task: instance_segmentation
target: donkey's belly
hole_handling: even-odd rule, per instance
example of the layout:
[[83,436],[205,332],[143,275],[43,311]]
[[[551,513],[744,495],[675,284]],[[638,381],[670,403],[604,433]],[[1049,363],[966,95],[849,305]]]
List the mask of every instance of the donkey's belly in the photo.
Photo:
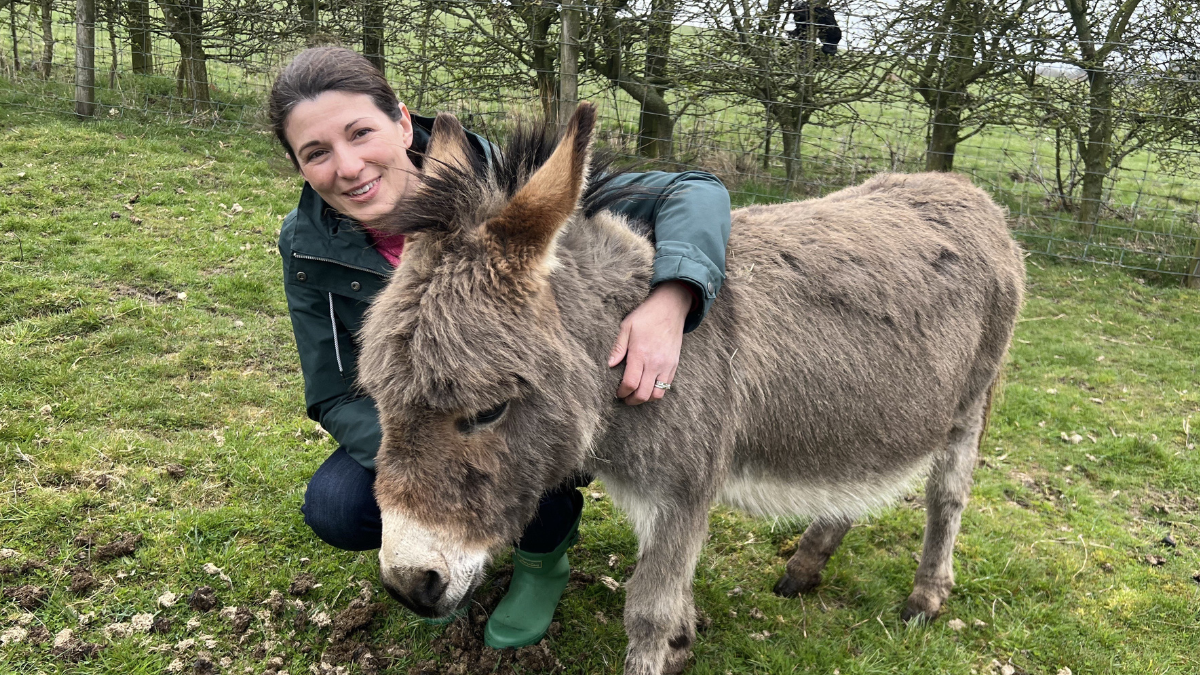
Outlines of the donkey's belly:
[[720,502],[758,516],[793,516],[855,519],[888,506],[909,490],[928,471],[931,455],[921,460],[903,467],[891,474],[874,474],[852,481],[792,479],[746,470],[738,470],[727,477],[717,494]]

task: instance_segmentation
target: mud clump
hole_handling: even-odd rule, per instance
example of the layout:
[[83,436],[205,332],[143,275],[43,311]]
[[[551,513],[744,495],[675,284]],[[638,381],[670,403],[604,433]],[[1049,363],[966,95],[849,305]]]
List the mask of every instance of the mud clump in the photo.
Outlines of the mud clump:
[[104,561],[133,554],[138,544],[143,539],[141,534],[124,533],[119,536],[117,540],[98,548],[93,555],[94,561]]
[[330,641],[336,643],[343,641],[353,632],[368,625],[375,615],[386,611],[388,606],[384,603],[372,603],[368,600],[360,597],[351,601],[347,608],[338,614],[333,620]]
[[544,642],[514,650],[494,650],[485,645],[483,635],[488,616],[503,595],[504,587],[496,582],[508,583],[506,579],[494,579],[490,587],[475,595],[475,607],[468,615],[455,621],[431,645],[432,651],[440,657],[440,664],[434,660],[423,662],[409,669],[409,675],[427,675],[446,673],[454,675],[515,675],[519,673],[558,673],[563,671],[562,665]]
[[71,581],[69,591],[74,594],[81,594],[86,592],[97,585],[97,581],[88,568],[80,564],[71,570]]
[[305,572],[297,575],[290,584],[288,589],[288,593],[293,596],[299,597],[306,594],[316,586],[316,578],[310,573]]
[[278,617],[283,613],[286,605],[286,601],[282,594],[276,590],[272,590],[266,600],[262,604],[267,607],[273,616]]
[[74,546],[85,549],[89,549],[94,545],[95,535],[91,533],[81,532],[75,536],[72,542]]
[[40,644],[51,640],[52,636],[48,630],[44,625],[39,624],[30,629],[26,639],[30,644]]
[[186,474],[186,468],[179,464],[173,463],[166,465],[165,469],[166,473],[173,479],[178,480],[182,479]]
[[217,672],[217,667],[210,655],[201,653],[196,659],[193,664],[192,671],[195,675],[211,675]]
[[28,560],[17,566],[10,566],[0,567],[0,578],[19,577],[24,575],[32,571],[45,569],[46,565],[44,562],[37,560]]
[[151,625],[150,632],[157,634],[165,634],[171,631],[172,621],[170,618],[164,616],[160,616],[155,619]]
[[70,663],[77,663],[91,658],[100,652],[103,647],[99,644],[86,642],[72,638],[59,645],[54,647],[51,652],[57,659]]
[[298,631],[305,629],[309,621],[309,618],[307,609],[298,609],[293,619],[293,627]]
[[211,611],[217,604],[217,600],[215,592],[211,586],[203,586],[196,589],[188,599],[189,606],[196,611],[205,612]]
[[249,609],[244,606],[239,606],[233,616],[231,621],[233,632],[238,635],[242,635],[247,631],[252,620],[253,616]]
[[47,591],[39,586],[31,585],[22,585],[24,586],[6,588],[4,591],[4,597],[13,599],[20,607],[28,610],[32,610],[41,606],[47,600],[49,595]]

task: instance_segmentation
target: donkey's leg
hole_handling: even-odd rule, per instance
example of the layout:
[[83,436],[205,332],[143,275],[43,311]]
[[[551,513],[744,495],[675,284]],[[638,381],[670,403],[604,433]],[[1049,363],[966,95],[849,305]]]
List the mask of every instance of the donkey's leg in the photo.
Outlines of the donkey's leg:
[[818,518],[811,523],[804,533],[793,556],[787,562],[785,575],[779,579],[774,588],[774,593],[783,597],[791,597],[814,590],[820,583],[822,572],[831,556],[835,552],[852,523],[850,519],[826,519]]
[[927,519],[922,557],[916,574],[914,588],[902,613],[902,620],[919,619],[930,620],[936,617],[954,585],[953,563],[952,558],[954,545],[961,523],[961,516],[969,497],[979,438],[982,429],[984,400],[981,400],[951,431],[947,449],[935,459],[926,487],[926,501]]
[[695,635],[695,613],[692,594],[694,569],[707,532],[707,503],[686,505],[672,503],[669,508],[665,505],[629,510],[639,541],[639,559],[635,572],[626,584],[626,602],[624,622],[629,641],[625,669],[626,675],[656,675],[681,672],[686,664]]

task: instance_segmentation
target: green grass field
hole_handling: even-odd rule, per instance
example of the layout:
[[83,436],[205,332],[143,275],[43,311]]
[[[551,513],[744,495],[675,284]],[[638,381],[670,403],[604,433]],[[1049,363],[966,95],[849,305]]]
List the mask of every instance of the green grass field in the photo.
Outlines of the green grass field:
[[[283,295],[274,238],[301,185],[268,137],[254,130],[217,134],[121,119],[91,122],[0,108],[0,550],[1,673],[119,673],[202,672],[206,658],[222,673],[321,672],[321,658],[355,672],[469,672],[450,629],[425,625],[387,598],[378,585],[374,554],[335,551],[310,535],[298,511],[306,480],[335,445],[303,413],[302,384]],[[957,584],[941,618],[927,626],[905,626],[898,616],[911,585],[924,522],[921,492],[851,529],[818,594],[788,601],[769,593],[802,525],[753,520],[719,507],[711,512],[711,537],[697,568],[696,601],[707,622],[696,645],[692,673],[1063,673],[1192,673],[1200,671],[1195,639],[1200,626],[1200,456],[1191,424],[1200,422],[1200,305],[1196,295],[1100,267],[1060,265],[1031,257],[1028,298],[993,415],[956,554]],[[559,609],[559,626],[543,644],[568,673],[619,673],[625,641],[620,623],[624,591],[610,591],[599,577],[625,580],[637,553],[632,531],[595,484],[573,563],[580,572]],[[385,605],[350,641],[369,645],[376,660],[345,662],[347,642],[321,616],[337,619],[362,594]],[[104,559],[102,547],[127,533],[141,536],[132,553]],[[215,589],[217,608],[201,613],[187,599],[205,584]],[[303,572],[320,584],[293,604],[288,585]],[[532,658],[503,666],[505,672],[538,672],[548,662]],[[228,606],[251,609],[237,633]],[[273,609],[273,590],[290,603]]]

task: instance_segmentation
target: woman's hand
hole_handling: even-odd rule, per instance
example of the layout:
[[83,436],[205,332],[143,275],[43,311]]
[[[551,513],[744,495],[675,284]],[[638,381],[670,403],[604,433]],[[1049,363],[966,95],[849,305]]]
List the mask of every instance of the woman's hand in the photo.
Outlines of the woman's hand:
[[656,286],[647,299],[621,322],[621,330],[608,361],[609,368],[619,365],[624,358],[626,363],[624,375],[617,391],[617,397],[624,399],[628,406],[662,398],[666,390],[654,386],[656,382],[671,384],[675,375],[681,350],[684,324],[693,302],[693,295],[684,282],[670,281]]

